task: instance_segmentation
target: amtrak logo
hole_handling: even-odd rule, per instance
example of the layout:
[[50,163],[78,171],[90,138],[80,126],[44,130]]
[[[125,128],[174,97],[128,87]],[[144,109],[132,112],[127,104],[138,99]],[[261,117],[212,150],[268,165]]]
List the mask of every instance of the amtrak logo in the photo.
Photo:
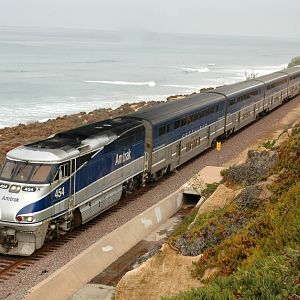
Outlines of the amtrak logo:
[[19,202],[19,198],[4,196],[3,195],[2,200],[6,201]]
[[130,149],[126,152],[121,153],[123,154],[116,154],[115,166],[116,165],[118,165],[125,162],[130,160],[131,158],[131,151]]

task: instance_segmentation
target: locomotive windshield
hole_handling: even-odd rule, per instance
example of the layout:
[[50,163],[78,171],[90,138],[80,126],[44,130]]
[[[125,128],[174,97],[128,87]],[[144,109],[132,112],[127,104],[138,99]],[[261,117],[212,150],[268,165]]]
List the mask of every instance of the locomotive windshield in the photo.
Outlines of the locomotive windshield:
[[6,160],[4,165],[1,171],[1,176],[0,174],[1,179],[15,181],[19,182],[34,183],[45,183],[49,182],[49,178],[51,173],[52,167],[51,165],[35,164]]

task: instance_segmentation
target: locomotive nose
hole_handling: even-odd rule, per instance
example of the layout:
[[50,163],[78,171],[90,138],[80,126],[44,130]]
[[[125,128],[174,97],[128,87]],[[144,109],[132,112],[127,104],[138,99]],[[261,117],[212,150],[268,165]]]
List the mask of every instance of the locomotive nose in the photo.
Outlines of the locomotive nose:
[[20,197],[15,194],[10,193],[6,190],[7,191],[0,191],[0,221],[16,222],[15,217],[16,212],[17,212],[20,207],[21,203],[20,201]]

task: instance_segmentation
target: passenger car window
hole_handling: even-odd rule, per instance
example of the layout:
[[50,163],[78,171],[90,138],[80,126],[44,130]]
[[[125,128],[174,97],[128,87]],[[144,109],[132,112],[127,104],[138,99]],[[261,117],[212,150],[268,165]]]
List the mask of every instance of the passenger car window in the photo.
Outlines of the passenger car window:
[[174,129],[176,129],[180,127],[180,120],[176,120],[178,121],[175,121],[174,125]]
[[159,136],[160,136],[166,133],[166,126],[163,126],[159,128]]

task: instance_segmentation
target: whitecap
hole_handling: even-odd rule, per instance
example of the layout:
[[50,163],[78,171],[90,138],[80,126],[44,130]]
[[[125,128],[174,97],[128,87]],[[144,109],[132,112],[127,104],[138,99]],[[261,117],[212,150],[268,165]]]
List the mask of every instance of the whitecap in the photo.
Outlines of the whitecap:
[[170,84],[168,85],[162,85],[163,87],[167,87],[182,88],[195,90],[193,89],[199,89],[198,85],[196,88],[196,86],[182,85]]
[[185,72],[186,73],[193,73],[195,72],[200,73],[209,72],[210,70],[210,69],[206,67],[202,68],[198,68],[184,67],[181,67],[177,68]]
[[121,85],[138,86],[144,86],[155,87],[156,85],[157,84],[153,81],[145,82],[138,82],[120,81],[102,81],[88,80],[83,82],[90,83],[97,83],[104,84]]

